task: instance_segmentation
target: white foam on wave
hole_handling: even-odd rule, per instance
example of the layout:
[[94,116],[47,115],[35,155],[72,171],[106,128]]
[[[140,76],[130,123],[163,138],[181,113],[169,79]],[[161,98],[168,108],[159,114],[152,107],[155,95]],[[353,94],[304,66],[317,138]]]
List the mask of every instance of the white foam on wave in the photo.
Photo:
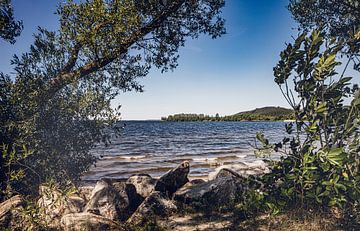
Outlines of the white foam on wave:
[[217,157],[210,158],[208,157],[204,157],[202,158],[194,158],[191,160],[198,162],[213,162],[217,161]]
[[119,156],[115,158],[119,159],[132,160],[144,159],[148,157],[149,156],[141,155],[136,156],[132,156],[128,155],[130,156]]
[[190,158],[195,162],[210,163],[219,163],[228,160],[242,159],[246,157],[248,155],[228,155],[226,156],[207,157],[202,157]]
[[248,155],[243,154],[241,155],[236,155],[237,158],[244,158]]

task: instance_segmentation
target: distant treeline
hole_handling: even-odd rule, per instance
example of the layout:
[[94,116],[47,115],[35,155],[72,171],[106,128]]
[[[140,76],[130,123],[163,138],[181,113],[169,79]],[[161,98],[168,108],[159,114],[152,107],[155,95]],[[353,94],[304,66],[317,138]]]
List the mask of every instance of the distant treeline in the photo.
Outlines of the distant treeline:
[[294,119],[293,112],[291,109],[282,108],[278,107],[263,107],[265,108],[256,109],[251,111],[243,112],[232,115],[225,116],[221,116],[217,113],[215,116],[202,114],[188,114],[184,113],[172,115],[170,115],[167,117],[162,117],[161,120],[168,121],[278,121],[289,120]]

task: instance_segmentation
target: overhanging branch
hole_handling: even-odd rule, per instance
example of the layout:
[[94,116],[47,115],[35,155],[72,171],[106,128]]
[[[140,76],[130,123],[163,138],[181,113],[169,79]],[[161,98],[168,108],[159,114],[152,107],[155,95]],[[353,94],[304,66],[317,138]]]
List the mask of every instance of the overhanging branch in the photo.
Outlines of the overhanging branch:
[[94,72],[98,71],[112,62],[116,59],[120,57],[127,52],[129,48],[142,38],[144,37],[155,29],[161,26],[162,23],[172,14],[180,9],[185,0],[178,0],[180,1],[172,2],[171,6],[156,17],[149,23],[141,28],[122,44],[120,44],[119,49],[111,54],[100,59],[92,61],[82,66],[75,70],[70,71],[75,65],[80,51],[82,46],[81,44],[76,44],[70,56],[69,60],[62,69],[58,75],[54,77],[48,90],[48,94],[47,94],[50,98],[57,93],[56,92],[60,90],[67,85],[73,82],[83,78]]

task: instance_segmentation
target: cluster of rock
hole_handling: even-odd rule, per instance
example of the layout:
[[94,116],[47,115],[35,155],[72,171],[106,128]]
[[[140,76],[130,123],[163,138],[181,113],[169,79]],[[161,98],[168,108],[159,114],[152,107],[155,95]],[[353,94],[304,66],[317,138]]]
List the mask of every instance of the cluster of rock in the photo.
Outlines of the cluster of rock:
[[[206,181],[197,179],[189,182],[188,175],[190,167],[188,162],[184,162],[158,179],[157,180],[146,174],[140,174],[129,177],[126,182],[107,179],[99,180],[95,186],[80,187],[78,191],[65,196],[62,192],[44,186],[40,187],[39,192],[40,196],[37,202],[43,222],[50,228],[69,230],[127,230],[131,227],[135,229],[155,220],[159,217],[163,218],[175,213],[184,205],[189,205],[196,207],[219,206],[225,204],[234,197],[242,190],[244,175],[227,168],[221,168]],[[23,206],[23,200],[19,195],[0,204],[0,225],[7,227],[12,226],[17,215],[15,211]]]

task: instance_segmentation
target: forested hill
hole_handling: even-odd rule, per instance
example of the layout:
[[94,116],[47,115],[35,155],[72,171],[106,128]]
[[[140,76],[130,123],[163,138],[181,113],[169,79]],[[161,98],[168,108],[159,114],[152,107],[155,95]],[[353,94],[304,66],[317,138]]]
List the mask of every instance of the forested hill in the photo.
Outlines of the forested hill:
[[267,116],[275,117],[282,116],[286,116],[291,115],[293,114],[293,110],[285,108],[279,107],[264,107],[260,108],[257,108],[251,111],[247,111],[238,113],[233,116],[242,115],[250,115]]
[[262,108],[257,108],[253,110],[249,111],[242,112],[232,115],[224,116],[220,116],[217,114],[214,116],[210,115],[198,114],[187,114],[183,113],[179,114],[171,115],[167,117],[163,117],[160,119],[167,121],[279,121],[293,119],[293,111],[290,109],[279,107],[264,107]]

